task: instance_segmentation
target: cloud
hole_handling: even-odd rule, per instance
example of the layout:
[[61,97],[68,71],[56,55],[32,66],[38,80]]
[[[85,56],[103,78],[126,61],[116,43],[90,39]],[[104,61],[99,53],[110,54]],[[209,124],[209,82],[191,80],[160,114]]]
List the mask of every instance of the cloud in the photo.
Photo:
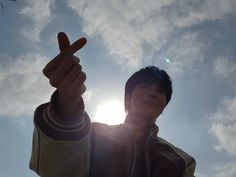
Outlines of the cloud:
[[216,75],[228,80],[228,81],[233,82],[236,77],[236,65],[235,61],[234,61],[228,57],[220,57],[216,60],[215,61],[213,65],[213,73]]
[[[193,28],[205,22],[224,19],[228,15],[233,13],[236,5],[234,0],[219,1],[211,0],[201,0],[197,1],[183,0],[179,1],[169,0],[132,1],[120,1],[116,0],[112,1],[104,0],[85,1],[69,0],[68,2],[70,7],[77,12],[82,19],[83,23],[83,31],[90,36],[98,36],[103,44],[105,45],[109,55],[118,56],[118,59],[114,60],[124,68],[135,68],[139,67],[151,56],[147,56],[147,50],[151,50],[158,51],[164,47],[167,43],[170,44],[173,51],[178,50],[178,54],[177,58],[181,58],[181,60],[175,61],[176,67],[179,72],[193,66],[197,59],[191,57],[197,53],[203,55],[202,48],[195,45],[195,42],[202,45],[197,38],[197,40],[187,41],[188,38],[193,39],[197,37],[188,33],[194,30],[188,30],[185,28]],[[175,46],[173,45],[172,38],[177,35],[185,42],[189,42],[186,44],[181,42],[182,48],[177,42]],[[188,45],[190,45],[191,50],[187,50]],[[181,34],[177,33],[180,31],[184,32]]]
[[176,14],[174,20],[176,26],[180,28],[185,27],[190,27],[194,25],[200,24],[204,22],[210,21],[221,20],[225,18],[226,16],[231,14],[235,12],[236,4],[235,0],[227,0],[223,1],[217,0],[199,0],[195,1],[185,0],[181,0],[177,5],[177,9],[178,9],[175,14]]
[[209,119],[211,124],[210,131],[217,138],[218,144],[215,148],[219,151],[225,151],[230,154],[235,156],[236,154],[236,139],[235,141],[236,133],[236,116],[235,118],[236,112],[236,97],[232,98],[225,98],[222,102],[217,111],[211,115],[210,115]]
[[21,34],[25,37],[34,42],[39,42],[40,40],[40,35],[41,31],[45,28],[46,25],[50,23],[52,18],[51,15],[51,11],[50,7],[54,4],[54,0],[46,0],[36,1],[26,0],[26,6],[21,9],[19,13],[27,18],[32,22],[28,24],[27,24],[25,28],[22,31],[21,29]]
[[48,81],[43,75],[41,71],[45,65],[48,59],[46,57],[36,54],[32,54],[30,53],[19,57],[20,58],[14,59],[10,59],[9,60],[10,56],[1,56],[1,60],[0,71],[0,96],[1,100],[0,105],[0,116],[12,117],[18,117],[24,115],[28,115],[32,116],[35,108],[40,104],[44,102],[49,101],[52,89],[49,85]]
[[223,164],[215,166],[216,173],[216,177],[235,177],[236,175],[236,163],[227,163]]
[[69,6],[77,12],[83,19],[83,31],[91,36],[99,36],[108,50],[108,54],[120,57],[120,59],[115,61],[123,66],[127,65],[130,67],[139,67],[142,63],[142,59],[144,51],[143,47],[144,43],[151,44],[155,49],[159,49],[172,29],[168,19],[168,13],[162,13],[161,8],[167,6],[173,2],[173,0],[156,2],[157,1],[149,1],[149,4],[141,0],[138,4],[134,1],[79,1],[69,0]]
[[[196,33],[187,33],[183,35],[174,39],[171,45],[169,45],[162,55],[164,56],[168,56],[170,59],[171,64],[169,66],[169,71],[174,74],[172,75],[181,74],[187,70],[195,70],[196,68],[197,63],[201,63],[203,61],[203,57],[202,52],[206,46],[200,39],[199,35]],[[159,61],[156,62],[159,63]]]

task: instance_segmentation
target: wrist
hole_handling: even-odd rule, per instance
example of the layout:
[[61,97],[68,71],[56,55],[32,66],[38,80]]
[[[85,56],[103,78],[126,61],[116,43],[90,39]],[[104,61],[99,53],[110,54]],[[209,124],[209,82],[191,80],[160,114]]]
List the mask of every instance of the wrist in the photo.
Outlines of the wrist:
[[82,97],[73,97],[73,99],[68,97],[66,97],[57,90],[56,90],[52,96],[51,101],[51,105],[54,111],[59,115],[60,119],[62,119],[66,121],[71,121],[71,119],[75,119],[79,117],[83,114],[84,110],[84,103]]

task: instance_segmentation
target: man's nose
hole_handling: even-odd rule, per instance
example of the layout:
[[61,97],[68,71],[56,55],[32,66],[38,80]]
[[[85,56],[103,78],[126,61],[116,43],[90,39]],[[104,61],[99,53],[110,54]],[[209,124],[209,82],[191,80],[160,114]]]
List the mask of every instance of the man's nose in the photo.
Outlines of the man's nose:
[[157,98],[158,96],[158,90],[156,86],[155,85],[151,85],[148,90],[149,91],[148,94],[150,97]]

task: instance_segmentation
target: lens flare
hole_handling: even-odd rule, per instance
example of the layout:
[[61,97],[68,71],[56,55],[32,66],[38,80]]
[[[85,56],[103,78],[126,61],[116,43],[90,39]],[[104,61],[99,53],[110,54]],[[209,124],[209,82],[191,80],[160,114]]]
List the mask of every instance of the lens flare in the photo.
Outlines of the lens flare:
[[171,64],[172,64],[170,59],[166,57],[164,57],[164,58],[166,62],[166,63]]

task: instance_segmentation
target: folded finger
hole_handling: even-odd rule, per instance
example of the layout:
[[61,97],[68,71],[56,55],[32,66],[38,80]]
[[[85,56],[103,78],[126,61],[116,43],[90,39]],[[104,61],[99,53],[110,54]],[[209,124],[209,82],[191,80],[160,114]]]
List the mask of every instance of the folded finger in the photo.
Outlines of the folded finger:
[[71,70],[74,65],[78,65],[77,66],[81,72],[82,68],[83,67],[79,64],[80,60],[77,57],[73,56],[68,56],[66,57],[65,57],[56,70],[55,73],[58,77],[63,77]]
[[66,75],[62,80],[60,84],[58,85],[58,89],[63,90],[71,90],[71,86],[73,83],[75,79],[81,72],[81,67],[74,65],[72,68]]

